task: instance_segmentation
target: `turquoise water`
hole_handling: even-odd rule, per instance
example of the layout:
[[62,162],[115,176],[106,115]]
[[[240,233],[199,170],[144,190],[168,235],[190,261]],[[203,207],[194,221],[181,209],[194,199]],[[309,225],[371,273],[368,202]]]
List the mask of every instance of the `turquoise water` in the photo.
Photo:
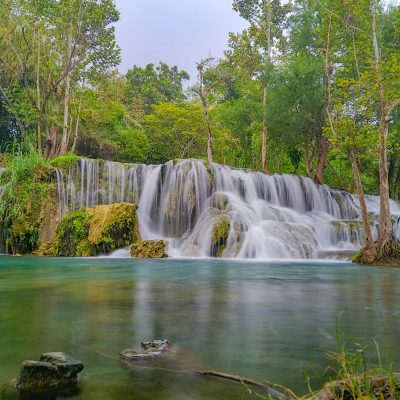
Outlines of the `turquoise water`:
[[[383,358],[391,358],[398,367],[400,363],[400,269],[357,266],[345,263],[311,262],[264,262],[209,260],[142,260],[101,258],[77,259],[14,257],[0,257],[0,384],[15,377],[23,359],[37,359],[42,352],[63,351],[82,360],[87,368],[81,373],[81,393],[76,399],[245,399],[251,398],[240,384],[223,382],[217,379],[194,376],[191,371],[199,369],[221,370],[288,386],[301,393],[306,391],[306,377],[310,378],[315,388],[328,378],[322,374],[330,363],[326,356],[327,352],[337,350],[336,325],[349,345],[357,343],[366,347],[371,363],[375,362],[374,337],[380,342]],[[179,358],[168,362],[141,364],[128,371],[118,360],[118,352],[127,347],[138,347],[142,340],[168,339],[179,347]]]

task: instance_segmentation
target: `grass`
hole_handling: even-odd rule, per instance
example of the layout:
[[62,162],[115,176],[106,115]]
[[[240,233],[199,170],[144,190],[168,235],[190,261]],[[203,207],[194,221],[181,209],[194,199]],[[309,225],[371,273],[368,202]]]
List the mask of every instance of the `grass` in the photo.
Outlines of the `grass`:
[[8,147],[9,153],[5,160],[4,166],[7,170],[0,175],[0,218],[1,224],[0,228],[4,231],[8,232],[8,244],[19,252],[18,248],[23,248],[30,249],[35,246],[37,239],[37,229],[34,225],[35,219],[40,211],[40,201],[46,194],[47,186],[44,181],[44,177],[49,170],[49,163],[34,146],[28,143],[22,144],[15,142]]

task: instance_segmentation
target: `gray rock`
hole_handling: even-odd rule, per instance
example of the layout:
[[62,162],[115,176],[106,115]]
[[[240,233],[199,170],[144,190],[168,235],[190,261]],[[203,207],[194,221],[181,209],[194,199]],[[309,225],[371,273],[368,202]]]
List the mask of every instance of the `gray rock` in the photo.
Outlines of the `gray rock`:
[[29,393],[33,395],[44,393],[55,392],[67,388],[75,388],[78,380],[78,374],[84,367],[81,361],[75,359],[63,353],[58,352],[42,354],[39,361],[28,360],[23,362],[19,375],[13,382],[13,386],[21,393]]
[[155,340],[148,342],[141,342],[141,350],[130,349],[126,349],[120,352],[120,357],[128,361],[158,358],[170,354],[173,348],[171,343],[167,340]]

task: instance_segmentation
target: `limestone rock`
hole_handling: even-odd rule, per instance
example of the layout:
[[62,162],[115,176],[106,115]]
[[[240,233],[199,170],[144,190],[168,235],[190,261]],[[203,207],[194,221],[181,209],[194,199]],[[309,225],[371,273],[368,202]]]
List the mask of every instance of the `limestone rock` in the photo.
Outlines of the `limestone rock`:
[[168,256],[166,250],[167,246],[167,242],[163,240],[156,241],[154,240],[144,240],[142,241],[138,241],[137,243],[133,243],[131,247],[131,256],[139,258],[167,258]]
[[215,257],[221,257],[226,247],[227,239],[229,235],[231,224],[229,217],[222,214],[217,217],[215,221],[212,229],[211,246],[211,256]]
[[156,358],[168,355],[172,352],[172,344],[167,340],[154,340],[149,342],[141,342],[141,350],[127,349],[121,351],[120,356],[123,359],[129,361],[141,360],[150,359]]
[[42,354],[39,361],[28,360],[23,362],[20,372],[17,378],[13,381],[13,385],[19,393],[35,395],[45,393],[52,393],[67,388],[75,388],[78,380],[78,374],[84,367],[81,361],[75,359],[61,352],[51,353]]
[[95,256],[99,254],[105,254],[116,249],[126,247],[140,239],[137,215],[136,216],[137,205],[125,203],[116,203],[109,205],[101,205],[72,212],[64,217],[59,226],[57,232],[57,239],[55,249],[56,255],[73,257],[76,256]]

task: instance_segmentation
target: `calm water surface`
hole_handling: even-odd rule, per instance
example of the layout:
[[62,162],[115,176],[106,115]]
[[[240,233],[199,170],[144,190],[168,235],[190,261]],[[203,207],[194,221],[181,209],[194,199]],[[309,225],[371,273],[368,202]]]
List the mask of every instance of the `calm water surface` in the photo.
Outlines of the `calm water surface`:
[[[236,399],[251,398],[240,385],[195,376],[186,372],[198,369],[217,369],[288,386],[303,394],[306,389],[305,377],[309,377],[315,388],[328,378],[321,375],[330,363],[325,354],[337,350],[336,325],[349,345],[359,344],[367,348],[371,364],[375,362],[374,338],[379,340],[382,354],[400,366],[400,269],[362,267],[344,263],[300,262],[287,263],[211,260],[142,260],[101,258],[77,259],[14,257],[0,257],[0,384],[15,377],[23,359],[37,359],[42,352],[63,351],[82,360],[87,368],[81,373],[81,393],[76,399],[164,399]],[[167,338],[179,347],[180,357],[175,361],[139,365],[129,371],[118,362],[118,352],[127,347],[139,347],[140,341]]]

